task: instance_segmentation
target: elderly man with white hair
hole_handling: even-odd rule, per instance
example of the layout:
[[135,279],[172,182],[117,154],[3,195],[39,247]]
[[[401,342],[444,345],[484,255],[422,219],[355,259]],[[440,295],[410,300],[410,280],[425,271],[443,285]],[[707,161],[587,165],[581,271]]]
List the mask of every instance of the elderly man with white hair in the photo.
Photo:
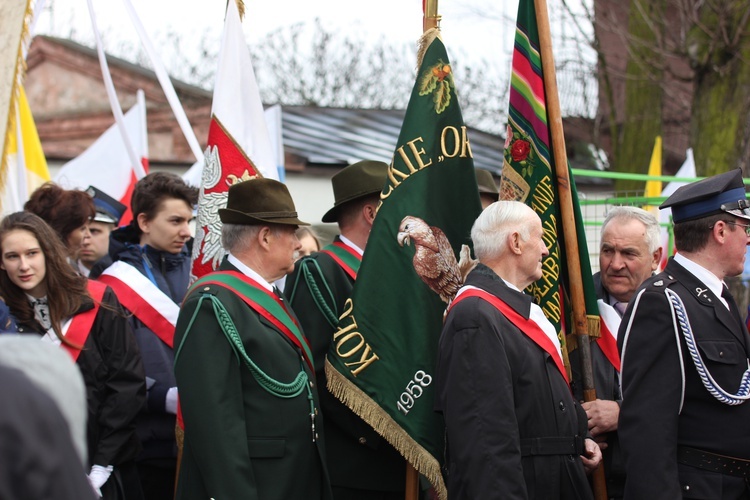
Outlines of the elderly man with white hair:
[[[600,271],[593,276],[602,322],[601,336],[590,344],[595,388],[597,399],[582,404],[587,414],[589,430],[602,449],[608,499],[619,499],[623,496],[625,480],[625,466],[617,433],[618,422],[622,393],[619,380],[620,360],[617,344],[617,335],[622,316],[629,302],[643,282],[647,280],[659,266],[662,254],[659,222],[652,214],[640,208],[629,206],[617,206],[609,210],[601,228],[599,263]],[[572,386],[574,394],[579,401],[583,399],[582,377],[578,350],[574,350],[569,354],[573,377]]]
[[600,447],[588,436],[586,415],[571,393],[555,329],[529,295],[521,291],[542,277],[542,261],[549,253],[544,241],[541,220],[530,208],[519,202],[499,201],[486,208],[474,223],[470,233],[478,263],[449,307],[439,344],[436,372],[436,409],[445,416],[447,443],[448,491],[451,499],[592,499],[585,473],[597,467],[601,459]]

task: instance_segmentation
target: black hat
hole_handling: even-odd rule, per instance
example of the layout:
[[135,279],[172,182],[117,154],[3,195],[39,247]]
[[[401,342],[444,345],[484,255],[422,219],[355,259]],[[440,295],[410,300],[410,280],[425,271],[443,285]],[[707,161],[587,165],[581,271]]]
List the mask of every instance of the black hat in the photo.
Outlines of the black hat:
[[746,219],[750,219],[750,205],[746,198],[741,169],[737,169],[724,173],[682,186],[675,191],[659,208],[666,208],[671,207],[673,220],[675,223],[697,219],[725,212]]
[[292,198],[286,186],[282,183],[272,179],[256,178],[235,184],[228,189],[227,207],[219,210],[219,215],[222,223],[246,225],[275,224],[283,224],[305,226],[310,224],[299,220]]
[[336,222],[338,217],[337,211],[340,206],[350,201],[369,195],[381,192],[386,182],[388,166],[385,162],[366,160],[347,166],[332,177],[332,183],[335,201],[334,206],[322,216],[322,222]]
[[499,191],[492,175],[492,173],[487,170],[480,168],[475,168],[476,179],[479,193],[484,194],[494,195],[495,198],[499,198]]
[[92,220],[105,223],[118,224],[121,218],[127,209],[125,205],[93,186],[89,186],[85,191],[93,198],[96,213]]

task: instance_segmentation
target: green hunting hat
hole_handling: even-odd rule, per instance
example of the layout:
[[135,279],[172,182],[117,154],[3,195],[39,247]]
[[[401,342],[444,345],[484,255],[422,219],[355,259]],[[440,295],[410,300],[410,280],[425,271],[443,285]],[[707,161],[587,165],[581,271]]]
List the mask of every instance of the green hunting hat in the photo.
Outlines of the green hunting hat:
[[479,193],[484,194],[494,195],[495,198],[499,198],[499,191],[492,175],[492,173],[487,170],[479,168],[475,168],[476,179]]
[[276,224],[282,224],[306,226],[311,224],[299,220],[292,198],[286,186],[282,183],[273,179],[257,178],[238,183],[230,187],[228,192],[227,207],[218,211],[222,223],[247,225]]
[[386,182],[388,166],[385,162],[366,160],[347,166],[332,177],[332,183],[335,201],[334,206],[322,218],[322,222],[336,222],[338,217],[337,211],[343,204],[365,196],[381,192]]

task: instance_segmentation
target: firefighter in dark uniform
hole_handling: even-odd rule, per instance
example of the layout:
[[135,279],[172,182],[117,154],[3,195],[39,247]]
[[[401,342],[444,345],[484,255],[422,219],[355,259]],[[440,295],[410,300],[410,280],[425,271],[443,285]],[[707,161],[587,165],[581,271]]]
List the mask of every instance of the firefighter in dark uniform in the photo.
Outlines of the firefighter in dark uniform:
[[622,321],[618,337],[621,360],[623,398],[619,423],[619,434],[626,461],[625,499],[673,499],[677,498],[750,499],[747,480],[750,475],[750,417],[748,358],[750,354],[750,337],[723,279],[742,273],[750,231],[750,206],[746,199],[741,170],[735,170],[680,187],[660,208],[672,207],[677,255],[669,260],[665,271],[647,280],[630,302]]

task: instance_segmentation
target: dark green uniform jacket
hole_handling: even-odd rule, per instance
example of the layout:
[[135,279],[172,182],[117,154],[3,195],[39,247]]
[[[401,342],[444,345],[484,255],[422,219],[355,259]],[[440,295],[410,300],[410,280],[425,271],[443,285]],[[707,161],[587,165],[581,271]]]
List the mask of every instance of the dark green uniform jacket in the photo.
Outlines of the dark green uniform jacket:
[[[180,402],[185,428],[184,447],[176,498],[182,500],[214,498],[218,500],[311,500],[331,498],[329,483],[325,469],[321,415],[316,416],[318,439],[313,442],[308,394],[313,396],[316,409],[318,405],[316,387],[290,398],[282,398],[272,394],[260,385],[245,363],[238,357],[218,324],[210,296],[215,297],[228,312],[240,336],[245,351],[254,364],[268,376],[282,383],[291,383],[303,368],[311,382],[315,378],[303,359],[301,351],[278,329],[248,306],[235,292],[218,285],[206,285],[194,290],[187,296],[180,313],[175,334],[175,372],[180,393]],[[225,260],[220,270],[238,271]]]
[[[325,358],[330,346],[335,327],[330,324],[315,302],[302,270],[303,266],[307,268],[336,318],[343,312],[345,300],[350,297],[354,281],[328,253],[317,252],[297,263],[294,273],[287,277],[285,290],[311,344],[325,422],[326,442],[329,475],[335,491],[341,488],[363,491],[392,492],[400,498],[404,497],[406,462],[395,449],[369,426],[327,390],[324,370]],[[343,495],[337,494],[337,500]]]

